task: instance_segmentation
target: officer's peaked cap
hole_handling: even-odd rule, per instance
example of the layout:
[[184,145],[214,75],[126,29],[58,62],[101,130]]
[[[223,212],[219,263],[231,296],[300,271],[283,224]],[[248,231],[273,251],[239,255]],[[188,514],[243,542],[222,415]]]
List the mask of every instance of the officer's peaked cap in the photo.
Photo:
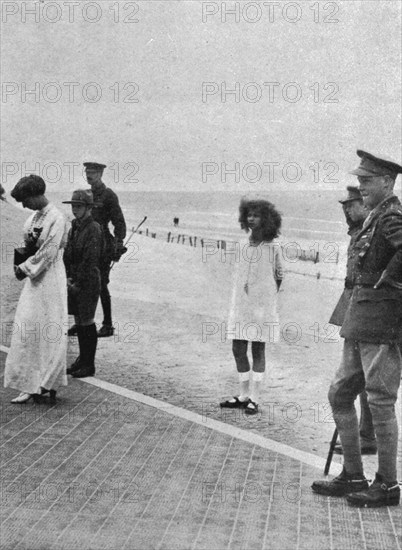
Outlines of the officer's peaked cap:
[[339,203],[344,204],[357,200],[358,200],[362,201],[363,199],[359,189],[357,186],[347,186],[347,190],[348,194],[344,199],[339,200]]
[[386,176],[387,175],[396,178],[397,174],[402,173],[402,166],[387,157],[377,157],[369,153],[362,150],[357,150],[357,154],[361,159],[359,167],[349,173],[357,176],[370,177]]
[[82,165],[84,165],[86,171],[95,171],[99,172],[99,171],[103,172],[103,171],[106,167],[106,165],[94,162],[86,162]]

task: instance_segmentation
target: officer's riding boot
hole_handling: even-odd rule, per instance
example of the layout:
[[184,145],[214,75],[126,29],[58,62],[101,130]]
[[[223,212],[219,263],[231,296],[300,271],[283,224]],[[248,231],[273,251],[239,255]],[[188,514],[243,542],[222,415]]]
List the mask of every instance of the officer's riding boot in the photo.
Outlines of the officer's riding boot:
[[91,376],[95,375],[95,366],[94,362],[95,358],[97,343],[97,338],[96,326],[94,322],[93,324],[88,326],[82,327],[84,340],[80,355],[81,357],[80,368],[72,374],[73,377],[80,378]]
[[112,325],[111,300],[110,294],[108,290],[107,286],[103,288],[102,287],[101,296],[100,295],[103,312],[104,317],[101,329],[98,332],[98,337],[108,337],[114,335],[114,329]]
[[76,359],[66,371],[66,374],[72,374],[77,371],[81,368],[81,350],[82,350],[84,346],[83,335],[83,329],[84,327],[78,325],[74,325],[76,326],[76,331],[78,339],[80,354]]
[[371,508],[376,507],[392,506],[399,505],[400,497],[400,487],[397,480],[389,482],[385,482],[382,476],[377,473],[374,481],[367,490],[359,492],[353,492],[347,496],[347,500],[350,505],[360,507],[367,507]]
[[314,481],[311,487],[314,492],[326,496],[342,497],[354,492],[363,491],[368,489],[369,485],[367,480],[362,473],[350,474],[343,468],[341,474],[329,481],[325,480],[320,480]]

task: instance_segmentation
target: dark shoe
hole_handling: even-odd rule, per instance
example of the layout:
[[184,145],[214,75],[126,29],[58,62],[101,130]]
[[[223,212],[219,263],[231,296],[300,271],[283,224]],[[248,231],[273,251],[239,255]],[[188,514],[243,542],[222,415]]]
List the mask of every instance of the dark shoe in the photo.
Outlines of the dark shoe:
[[391,482],[383,482],[382,477],[377,473],[374,481],[367,490],[352,493],[347,496],[347,500],[350,505],[360,507],[381,507],[398,505],[400,501],[400,488],[397,481]]
[[73,373],[72,372],[72,376],[75,378],[83,378],[87,377],[94,376],[95,372],[95,367],[93,366],[85,366],[81,365],[81,368]]
[[248,402],[244,412],[248,415],[254,415],[258,413],[258,404],[253,401],[250,399]]
[[77,335],[77,325],[74,324],[67,332],[68,336],[73,336]]
[[[373,441],[361,440],[361,454],[364,455],[375,455],[377,452],[377,446],[376,441]],[[340,442],[337,442],[336,446],[334,448],[334,453],[336,454],[343,455],[343,450],[342,446]]]
[[33,397],[35,402],[38,403],[42,403],[46,400],[45,395],[48,395],[48,401],[51,405],[56,403],[56,390],[50,389],[52,390],[48,390],[46,389],[41,387],[41,391],[40,394],[34,394]]
[[66,374],[70,375],[80,369],[81,365],[80,361],[80,357],[79,355],[73,363],[72,363],[70,367],[66,369]]
[[114,332],[114,326],[102,325],[101,329],[98,331],[97,336],[100,337],[108,337],[113,336]]
[[364,478],[364,474],[348,474],[344,468],[340,475],[330,481],[320,480],[313,482],[311,487],[313,491],[319,494],[327,496],[344,496],[350,493],[354,493],[364,491],[369,488],[368,480]]
[[220,407],[223,408],[245,408],[247,405],[249,401],[248,399],[244,401],[240,401],[238,397],[234,396],[235,397],[231,398],[235,400],[227,400],[225,401],[220,403]]

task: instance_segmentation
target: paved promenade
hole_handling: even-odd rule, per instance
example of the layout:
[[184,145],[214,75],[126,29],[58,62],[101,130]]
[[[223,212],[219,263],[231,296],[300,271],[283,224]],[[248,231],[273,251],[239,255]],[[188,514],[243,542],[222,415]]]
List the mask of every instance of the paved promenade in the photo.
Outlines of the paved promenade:
[[[1,521],[1,550],[149,549],[210,549],[345,550],[380,549],[400,550],[402,524],[401,507],[374,510],[349,508],[344,499],[331,499],[312,494],[310,483],[321,475],[324,460],[238,428],[95,379],[73,380],[59,392],[57,403],[14,405],[9,400],[17,392],[1,387]],[[334,464],[331,473],[339,472],[340,464]],[[1,374],[6,353],[1,352]]]

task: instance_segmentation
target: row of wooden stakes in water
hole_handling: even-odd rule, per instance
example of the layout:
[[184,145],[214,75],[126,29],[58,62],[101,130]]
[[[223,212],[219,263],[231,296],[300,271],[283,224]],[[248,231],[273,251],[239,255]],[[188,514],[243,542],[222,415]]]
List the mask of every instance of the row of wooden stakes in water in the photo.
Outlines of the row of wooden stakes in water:
[[[167,237],[167,242],[179,244],[188,244],[191,246],[196,247],[198,242],[201,247],[203,247],[207,244],[216,243],[217,250],[218,249],[226,250],[226,241],[224,240],[207,239],[199,238],[196,236],[190,236],[182,234],[172,234],[172,232],[168,232]],[[316,264],[320,262],[320,256],[319,251],[310,249],[306,250],[299,247],[295,249],[296,252],[295,257],[303,261],[311,261]],[[144,231],[138,231],[138,234],[148,236],[152,238],[157,238],[156,232],[151,232],[148,228]],[[338,253],[335,263],[338,263],[339,255]]]
[[[196,247],[198,242],[202,248],[204,246],[204,242],[216,242],[218,248],[226,249],[226,241],[222,240],[218,240],[198,238],[197,236],[190,236],[182,234],[172,234],[172,232],[168,232],[167,237],[167,242],[181,244],[187,244],[187,243],[191,246]],[[155,232],[152,232],[147,229],[144,231],[138,231],[138,234],[143,234],[152,238],[157,238]]]

